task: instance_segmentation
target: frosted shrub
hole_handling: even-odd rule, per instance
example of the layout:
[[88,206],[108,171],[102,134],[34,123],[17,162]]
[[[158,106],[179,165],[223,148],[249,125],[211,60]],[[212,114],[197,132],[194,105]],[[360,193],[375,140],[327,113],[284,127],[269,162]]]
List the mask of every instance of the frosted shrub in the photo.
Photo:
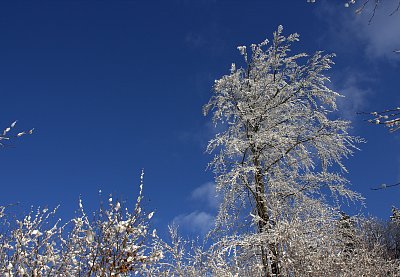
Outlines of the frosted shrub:
[[21,219],[17,219],[7,216],[7,211],[5,207],[0,208],[2,231],[0,235],[0,276],[123,276],[123,274],[141,274],[148,271],[151,265],[160,260],[163,256],[161,249],[156,245],[156,230],[149,230],[149,222],[153,213],[146,214],[140,207],[142,198],[143,180],[142,172],[139,196],[133,210],[126,207],[120,201],[115,201],[110,197],[106,206],[99,209],[92,218],[87,215],[80,200],[77,216],[66,223],[61,223],[60,219],[55,219],[57,209],[51,210],[38,208],[32,211]]

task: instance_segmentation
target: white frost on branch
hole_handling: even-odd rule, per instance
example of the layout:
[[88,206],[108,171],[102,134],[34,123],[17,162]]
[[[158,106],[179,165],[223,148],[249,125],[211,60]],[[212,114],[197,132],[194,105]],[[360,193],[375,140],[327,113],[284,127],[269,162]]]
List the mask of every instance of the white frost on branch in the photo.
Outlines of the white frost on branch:
[[18,121],[14,121],[14,122],[10,124],[10,126],[5,128],[1,134],[0,132],[0,146],[4,146],[8,145],[4,143],[7,141],[8,142],[12,140],[13,138],[20,137],[24,135],[33,134],[34,128],[31,129],[27,131],[18,132],[16,135],[12,135],[11,133],[12,129],[16,126],[17,122]]
[[378,112],[359,112],[358,114],[364,115],[368,115],[370,118],[366,120],[371,123],[379,125],[383,125],[389,128],[390,132],[394,132],[400,129],[400,107],[396,107],[398,108],[390,109]]
[[32,211],[21,219],[15,219],[6,216],[5,207],[0,207],[1,222],[0,245],[0,276],[121,276],[139,274],[148,275],[151,267],[164,256],[157,240],[156,232],[150,233],[149,219],[153,216],[153,212],[147,214],[141,211],[140,202],[142,198],[143,178],[141,178],[139,198],[133,209],[126,208],[119,202],[110,201],[107,208],[102,208],[94,214],[94,218],[89,218],[84,210],[81,198],[79,202],[79,208],[76,216],[65,224],[61,224],[60,219],[54,219],[57,209],[50,211],[46,208]]

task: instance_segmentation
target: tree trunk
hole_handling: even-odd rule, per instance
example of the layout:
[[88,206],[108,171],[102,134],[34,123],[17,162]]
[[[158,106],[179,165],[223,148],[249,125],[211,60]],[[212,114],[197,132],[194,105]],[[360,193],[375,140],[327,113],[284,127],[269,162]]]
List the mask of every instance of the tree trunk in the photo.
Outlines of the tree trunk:
[[[271,228],[269,215],[268,214],[263,176],[260,165],[260,163],[256,155],[255,155],[253,161],[257,169],[255,176],[255,186],[256,198],[254,199],[256,204],[257,214],[261,219],[258,223],[258,231],[260,234],[266,231]],[[277,254],[276,247],[275,243],[268,243],[268,248],[266,249],[263,245],[261,246],[262,262],[264,272],[265,276],[269,277],[276,276],[280,276],[280,272]],[[272,253],[271,257],[270,266],[269,265],[268,258],[269,254],[267,253]],[[252,151],[254,155],[257,151]]]

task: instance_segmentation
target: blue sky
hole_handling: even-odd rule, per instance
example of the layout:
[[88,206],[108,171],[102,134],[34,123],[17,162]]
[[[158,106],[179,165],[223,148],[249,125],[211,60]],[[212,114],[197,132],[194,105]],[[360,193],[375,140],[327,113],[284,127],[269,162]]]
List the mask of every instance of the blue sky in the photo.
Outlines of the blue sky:
[[43,1],[36,3],[25,1],[0,2],[0,90],[1,96],[0,123],[4,128],[17,118],[19,130],[35,127],[35,134],[15,141],[14,147],[1,149],[1,205],[19,202],[24,206],[54,206],[61,203],[60,216],[66,218],[72,216],[81,194],[88,209],[96,208],[99,201],[98,190],[102,190],[103,196],[112,193],[120,199],[136,199],[141,168],[145,169],[145,209],[156,211],[153,224],[163,228],[174,219],[190,232],[201,233],[213,217],[216,205],[211,196],[213,175],[205,169],[211,157],[205,153],[205,146],[215,132],[208,118],[202,117],[201,108],[208,100],[214,80],[228,73],[231,62],[241,62],[237,46],[260,42],[270,36],[280,23],[286,33],[299,32],[301,40],[294,48],[293,52],[324,50],[337,53],[336,65],[329,73],[332,80],[331,86],[346,96],[340,100],[340,116],[353,121],[352,133],[365,138],[369,142],[359,146],[362,150],[346,162],[353,188],[365,195],[367,207],[360,211],[384,218],[389,217],[391,204],[400,206],[400,187],[372,192],[369,188],[384,183],[392,184],[400,181],[399,133],[390,134],[383,127],[369,125],[354,112],[379,110],[400,106],[400,55],[393,54],[393,50],[400,47],[400,12],[389,18],[391,6],[381,6],[372,23],[368,26],[369,12],[357,17],[339,1],[334,5],[322,0],[312,5],[304,1],[260,1],[176,0],[172,1]]

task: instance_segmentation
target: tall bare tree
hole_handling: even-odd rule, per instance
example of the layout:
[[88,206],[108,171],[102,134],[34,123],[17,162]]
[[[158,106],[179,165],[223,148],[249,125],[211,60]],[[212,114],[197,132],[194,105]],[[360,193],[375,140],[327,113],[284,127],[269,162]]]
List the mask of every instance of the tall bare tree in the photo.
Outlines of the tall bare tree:
[[[342,159],[352,154],[358,139],[348,134],[349,122],[333,118],[330,113],[336,109],[336,98],[341,95],[325,85],[330,79],[323,73],[333,65],[333,54],[324,54],[320,50],[309,57],[306,53],[290,54],[291,44],[299,40],[298,34],[292,34],[286,37],[282,35],[283,27],[279,26],[270,44],[267,40],[259,44],[252,44],[249,52],[245,46],[238,47],[244,61],[243,68],[232,64],[231,73],[215,81],[214,94],[204,108],[204,114],[212,113],[214,124],[222,124],[224,131],[219,133],[209,142],[207,151],[217,153],[210,164],[216,175],[217,190],[224,196],[217,218],[217,226],[237,222],[247,204],[253,207],[251,212],[257,225],[257,234],[270,234],[282,216],[281,211],[291,211],[283,207],[309,199],[322,198],[325,187],[336,196],[343,196],[352,199],[361,199],[360,195],[346,188],[347,180],[340,174],[331,170],[334,165],[346,172]],[[280,274],[279,263],[279,247],[272,241],[261,248],[262,264],[266,276],[276,276]]]

